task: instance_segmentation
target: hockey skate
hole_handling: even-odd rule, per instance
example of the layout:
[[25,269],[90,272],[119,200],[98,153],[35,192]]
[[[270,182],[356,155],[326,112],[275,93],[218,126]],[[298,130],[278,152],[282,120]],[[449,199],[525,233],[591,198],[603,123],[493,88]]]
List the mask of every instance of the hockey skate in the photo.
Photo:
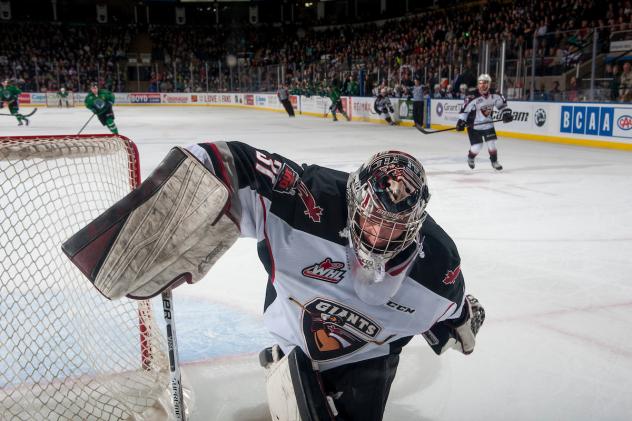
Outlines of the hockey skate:
[[470,169],[474,169],[475,167],[475,158],[471,157],[468,157],[467,162]]
[[18,120],[18,126],[22,126],[23,124],[24,123],[20,120]]
[[503,168],[501,164],[497,161],[492,161],[491,164],[494,169],[498,171],[502,170]]

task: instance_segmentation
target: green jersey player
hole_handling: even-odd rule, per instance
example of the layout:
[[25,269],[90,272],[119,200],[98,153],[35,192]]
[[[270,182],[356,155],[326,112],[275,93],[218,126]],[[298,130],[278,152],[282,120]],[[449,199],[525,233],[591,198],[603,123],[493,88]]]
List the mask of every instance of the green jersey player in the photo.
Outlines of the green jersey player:
[[64,88],[66,87],[61,87],[61,88],[57,93],[57,95],[59,107],[63,107],[64,102],[67,108],[70,107],[69,99],[69,92]]
[[15,116],[18,121],[18,125],[21,126],[25,123],[29,126],[29,120],[23,115],[19,113],[19,95],[21,94],[21,90],[17,86],[10,84],[10,80],[6,79],[2,82],[2,86],[0,88],[0,108],[2,108],[6,102],[7,104],[11,115]]
[[86,97],[84,103],[87,108],[97,115],[102,125],[107,126],[111,133],[118,134],[118,130],[114,121],[114,114],[112,109],[112,105],[115,101],[115,97],[113,93],[105,89],[99,89],[97,84],[92,84],[90,91]]
[[[333,121],[338,121],[337,118],[336,113],[339,112],[345,117],[348,122],[350,119],[345,111],[344,112],[343,105],[341,99],[341,93],[338,82],[334,80],[334,83],[330,87],[327,94],[331,101],[331,105],[329,109],[333,116]],[[325,117],[328,115],[326,113]]]

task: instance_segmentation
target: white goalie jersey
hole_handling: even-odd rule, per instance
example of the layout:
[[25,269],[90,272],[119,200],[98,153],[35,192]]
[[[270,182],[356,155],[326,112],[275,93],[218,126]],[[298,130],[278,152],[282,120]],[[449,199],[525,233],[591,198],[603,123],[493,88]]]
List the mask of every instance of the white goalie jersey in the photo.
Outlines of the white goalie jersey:
[[401,282],[401,288],[381,305],[370,305],[361,299],[356,289],[358,273],[356,259],[344,233],[347,225],[347,205],[346,196],[348,173],[312,165],[302,166],[279,155],[266,152],[238,142],[215,142],[192,145],[187,148],[226,184],[231,192],[229,215],[239,225],[242,236],[256,238],[259,257],[268,273],[268,284],[264,306],[264,318],[266,326],[286,354],[297,346],[323,370],[354,362],[396,353],[417,334],[427,331],[439,321],[457,318],[461,315],[464,301],[465,286],[456,245],[429,215],[418,233],[418,240],[387,262],[383,283]]

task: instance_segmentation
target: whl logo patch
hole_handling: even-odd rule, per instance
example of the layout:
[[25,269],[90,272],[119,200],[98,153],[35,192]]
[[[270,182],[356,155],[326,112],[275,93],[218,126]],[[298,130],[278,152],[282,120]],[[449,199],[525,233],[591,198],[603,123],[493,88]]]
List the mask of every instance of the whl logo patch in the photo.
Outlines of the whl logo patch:
[[327,258],[319,263],[307,267],[302,270],[303,276],[336,284],[340,282],[344,277],[346,270],[343,270],[345,263],[332,261],[330,258]]

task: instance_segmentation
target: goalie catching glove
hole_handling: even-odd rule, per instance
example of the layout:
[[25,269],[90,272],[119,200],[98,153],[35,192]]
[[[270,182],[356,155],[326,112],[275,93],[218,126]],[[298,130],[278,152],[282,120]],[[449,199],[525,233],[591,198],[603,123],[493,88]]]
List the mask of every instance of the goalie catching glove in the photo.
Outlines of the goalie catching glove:
[[508,108],[506,108],[501,111],[501,115],[500,116],[504,124],[505,123],[509,123],[513,121],[513,117],[512,110]]
[[451,348],[455,349],[467,355],[473,352],[475,344],[475,338],[485,319],[485,310],[476,298],[467,294],[461,316],[457,319],[445,320],[437,323],[426,332],[422,334],[435,353],[439,355]]
[[61,249],[103,295],[113,300],[124,296],[136,299],[150,298],[170,287],[174,287],[184,282],[194,283],[202,278],[239,236],[239,229],[227,215],[230,194],[228,188],[207,168],[188,151],[181,148],[174,148],[151,175],[137,188],[115,204],[63,244]]

